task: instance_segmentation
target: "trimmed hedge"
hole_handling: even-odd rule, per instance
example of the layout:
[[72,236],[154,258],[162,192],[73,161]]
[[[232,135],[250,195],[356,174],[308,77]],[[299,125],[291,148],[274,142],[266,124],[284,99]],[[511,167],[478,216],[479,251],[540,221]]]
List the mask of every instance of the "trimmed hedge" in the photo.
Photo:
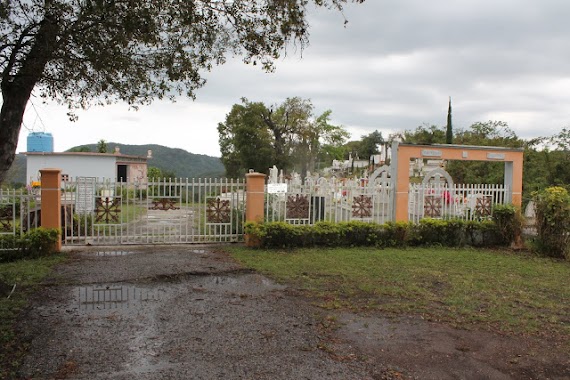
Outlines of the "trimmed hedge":
[[419,224],[415,224],[404,222],[391,222],[383,224],[360,222],[355,221],[335,223],[327,222],[318,222],[313,225],[294,225],[283,222],[259,223],[249,222],[245,223],[245,233],[260,243],[261,248],[287,248],[324,247],[348,247],[363,246],[384,247],[435,246],[459,247],[464,246],[487,247],[506,245],[511,242],[505,240],[503,231],[497,228],[497,223],[491,220],[479,221],[422,219]]
[[59,237],[59,233],[58,229],[46,229],[41,227],[29,231],[22,235],[8,235],[0,236],[0,262],[8,262],[23,259],[31,259],[49,255],[55,253],[55,246]]

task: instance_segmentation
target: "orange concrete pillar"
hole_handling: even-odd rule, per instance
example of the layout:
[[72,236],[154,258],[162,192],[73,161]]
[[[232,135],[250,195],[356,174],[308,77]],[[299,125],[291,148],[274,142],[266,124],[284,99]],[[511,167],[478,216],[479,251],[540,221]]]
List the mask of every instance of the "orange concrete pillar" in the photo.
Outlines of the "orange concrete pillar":
[[397,155],[395,162],[396,168],[395,200],[395,221],[402,222],[407,222],[408,220],[409,185],[409,171],[411,154],[407,151],[401,151],[399,146],[397,144],[392,151],[392,156]]
[[505,185],[510,187],[511,191],[511,197],[510,202],[515,206],[522,207],[522,194],[523,172],[523,156],[522,152],[518,155],[515,156],[511,162],[505,162],[505,179],[504,181]]
[[[41,227],[48,228],[55,228],[60,229],[61,225],[61,169],[40,169],[41,179]],[[55,247],[57,251],[61,251],[61,231]]]
[[[246,173],[246,222],[264,222],[264,210],[265,188],[265,179],[266,175],[261,173]],[[247,234],[245,240],[247,246],[257,246],[259,242],[253,242]]]

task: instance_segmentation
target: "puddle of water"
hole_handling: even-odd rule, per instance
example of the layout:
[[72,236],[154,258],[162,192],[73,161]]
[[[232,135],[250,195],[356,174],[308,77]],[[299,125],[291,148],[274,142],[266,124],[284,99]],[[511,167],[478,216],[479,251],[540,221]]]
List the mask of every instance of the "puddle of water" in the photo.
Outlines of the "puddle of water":
[[78,306],[79,310],[102,310],[127,308],[139,305],[144,302],[160,300],[166,291],[159,289],[148,289],[116,284],[110,284],[108,285],[102,285],[79,287],[76,291],[78,295]]
[[96,256],[106,256],[104,257],[111,256],[123,256],[132,254],[135,252],[125,251],[97,251],[99,252],[95,252]]
[[248,293],[261,293],[265,291],[282,290],[287,287],[276,283],[262,276],[255,274],[250,275],[230,276],[210,276],[200,279],[199,283],[204,289],[213,290],[222,290],[234,292],[241,291]]

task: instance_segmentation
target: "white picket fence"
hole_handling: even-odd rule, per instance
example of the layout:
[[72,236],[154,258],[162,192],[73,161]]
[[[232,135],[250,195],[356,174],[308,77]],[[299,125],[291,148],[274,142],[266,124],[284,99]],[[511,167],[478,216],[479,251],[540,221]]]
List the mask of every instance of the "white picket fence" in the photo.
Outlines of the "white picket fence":
[[359,221],[384,223],[393,219],[393,185],[386,183],[379,183],[369,184],[363,181],[351,180],[342,181],[333,178],[329,179],[322,178],[317,180],[307,181],[303,184],[299,182],[289,181],[284,183],[268,186],[266,194],[265,220],[269,222],[282,221],[293,224],[313,224],[319,221],[339,222],[346,221]]
[[423,218],[431,218],[444,219],[457,218],[465,220],[478,220],[491,218],[493,206],[499,204],[505,204],[510,198],[508,188],[502,185],[492,184],[455,184],[451,185],[415,184],[411,184],[409,191],[408,214],[409,220],[416,223]]

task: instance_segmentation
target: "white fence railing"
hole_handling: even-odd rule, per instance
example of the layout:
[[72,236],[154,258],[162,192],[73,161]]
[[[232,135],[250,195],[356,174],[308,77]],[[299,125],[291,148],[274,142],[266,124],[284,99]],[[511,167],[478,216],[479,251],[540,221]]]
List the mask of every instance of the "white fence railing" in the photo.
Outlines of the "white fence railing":
[[493,205],[507,203],[510,199],[509,189],[503,185],[489,184],[476,184],[468,185],[456,184],[451,186],[445,185],[433,185],[411,184],[409,192],[408,212],[409,220],[416,223],[423,218],[438,218],[442,219],[457,218],[465,220],[477,220],[490,218],[492,214]]
[[[244,182],[225,179],[200,179],[150,180],[134,183],[99,181],[93,178],[80,178],[62,183],[62,236],[64,244],[144,244],[230,242],[243,241],[246,196]],[[339,222],[356,221],[383,223],[395,220],[394,186],[388,178],[371,181],[323,179],[301,182],[292,181],[267,186],[265,197],[265,221],[283,221],[293,224],[313,224],[319,221]],[[501,185],[429,185],[414,184],[409,187],[408,216],[410,221],[417,223],[423,218],[478,220],[491,217],[494,204],[506,204],[511,198],[509,189]],[[40,196],[23,188],[22,190],[0,190],[0,234],[18,234],[40,225]]]
[[0,189],[0,235],[15,235],[24,233],[29,230],[39,227],[41,214],[40,211],[41,207],[39,195],[35,195],[35,190],[22,188],[20,189],[11,189]]
[[278,221],[283,221],[293,224],[313,224],[319,221],[339,222],[346,221],[358,221],[384,223],[391,220],[393,216],[392,198],[393,194],[393,187],[386,184],[375,184],[369,187],[367,183],[352,181],[323,181],[311,181],[303,185],[299,183],[288,183],[280,184],[281,190],[272,191],[270,186],[266,193],[265,220],[269,222]]

